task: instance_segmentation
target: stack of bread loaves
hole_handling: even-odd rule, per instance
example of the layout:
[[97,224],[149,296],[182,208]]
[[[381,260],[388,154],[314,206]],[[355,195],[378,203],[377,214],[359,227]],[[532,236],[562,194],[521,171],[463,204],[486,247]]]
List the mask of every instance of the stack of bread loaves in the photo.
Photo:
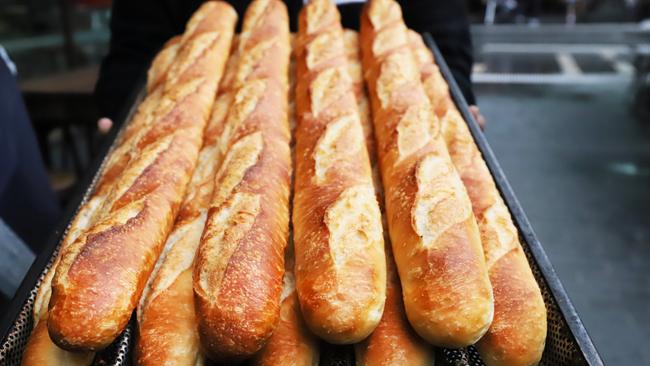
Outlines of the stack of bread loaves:
[[[23,356],[23,365],[87,365],[123,331],[135,309],[138,320],[133,359],[137,365],[202,365],[209,359],[226,365],[248,359],[255,365],[314,365],[319,363],[319,338],[333,344],[354,344],[357,365],[433,365],[433,346],[457,348],[475,344],[487,366],[534,365],[540,361],[546,338],[546,312],[542,296],[519,242],[517,230],[463,118],[452,101],[446,83],[419,35],[406,28],[399,5],[393,0],[370,0],[362,12],[360,33],[343,29],[336,6],[331,0],[310,0],[300,12],[297,34],[291,39],[287,9],[281,0],[253,0],[245,13],[241,35],[234,36],[237,14],[226,2],[208,1],[192,16],[183,34],[170,40],[155,58],[148,73],[147,94],[107,158],[93,192],[77,214],[63,240],[53,265],[40,283],[34,306],[34,328]],[[292,47],[295,67],[289,67]]]

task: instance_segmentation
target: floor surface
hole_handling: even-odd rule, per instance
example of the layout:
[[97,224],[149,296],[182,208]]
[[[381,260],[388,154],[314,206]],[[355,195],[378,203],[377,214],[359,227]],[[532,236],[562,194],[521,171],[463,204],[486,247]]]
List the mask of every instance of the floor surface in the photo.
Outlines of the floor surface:
[[629,90],[626,84],[579,86],[548,86],[481,85],[476,88],[480,107],[488,122],[486,135],[527,215],[606,365],[650,365],[650,348],[646,346],[650,337],[650,166],[650,124],[642,125],[629,113]]

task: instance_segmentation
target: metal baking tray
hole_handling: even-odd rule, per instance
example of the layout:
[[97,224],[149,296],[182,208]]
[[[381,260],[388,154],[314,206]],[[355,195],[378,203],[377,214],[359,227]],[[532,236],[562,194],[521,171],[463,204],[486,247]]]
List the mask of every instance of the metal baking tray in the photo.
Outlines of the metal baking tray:
[[[548,332],[546,345],[540,365],[551,366],[565,366],[584,365],[599,366],[603,363],[537,238],[490,147],[470,112],[463,96],[433,39],[428,33],[423,36],[427,45],[432,51],[442,73],[449,85],[453,99],[464,118],[512,215],[520,236],[521,242],[544,298],[548,316]],[[22,354],[32,328],[32,313],[34,298],[42,277],[50,267],[69,223],[80,206],[91,193],[108,153],[114,148],[115,137],[120,134],[127,123],[123,123],[120,131],[113,131],[100,151],[100,157],[92,164],[91,173],[81,184],[82,189],[67,210],[61,223],[32,265],[0,323],[0,365],[19,365]],[[131,351],[134,338],[135,326],[133,318],[122,335],[107,349],[97,355],[94,365],[131,365],[132,356]],[[436,364],[454,366],[479,366],[483,364],[474,347],[463,349],[436,349]],[[354,365],[354,354],[352,346],[335,346],[323,343],[321,351],[321,365]],[[132,106],[122,120],[126,122],[130,120],[143,96],[144,79],[140,83],[140,92],[131,97]]]

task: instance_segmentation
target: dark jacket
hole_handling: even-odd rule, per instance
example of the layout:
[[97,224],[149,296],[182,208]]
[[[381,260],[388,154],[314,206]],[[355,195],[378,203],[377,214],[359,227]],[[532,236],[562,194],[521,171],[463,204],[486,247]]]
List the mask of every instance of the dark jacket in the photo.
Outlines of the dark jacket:
[[40,154],[38,144],[15,78],[11,73],[4,61],[0,58],[0,218],[24,241],[28,244],[34,253],[38,253],[53,229],[59,217],[60,209],[54,192],[50,186],[46,170]]
[[[126,104],[135,87],[144,81],[145,73],[154,55],[169,38],[183,32],[186,22],[203,1],[197,0],[114,0],[110,27],[112,33],[109,53],[103,61],[96,89],[97,102],[103,115],[114,119],[126,108]],[[474,97],[471,89],[470,76],[473,60],[468,20],[464,0],[399,0],[407,26],[419,32],[431,32],[441,50],[469,104],[474,104]],[[358,29],[360,11],[363,3],[340,5],[343,27]],[[289,10],[292,31],[296,30],[298,13],[302,5],[302,0],[284,0]],[[239,13],[239,27],[244,13],[250,1],[228,0]]]

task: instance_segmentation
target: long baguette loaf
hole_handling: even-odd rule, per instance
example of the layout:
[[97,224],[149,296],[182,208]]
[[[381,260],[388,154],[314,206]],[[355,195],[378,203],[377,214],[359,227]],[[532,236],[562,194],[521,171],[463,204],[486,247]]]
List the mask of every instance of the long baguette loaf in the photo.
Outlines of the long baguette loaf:
[[160,101],[154,112],[150,128],[134,132],[138,137],[129,154],[128,163],[100,206],[103,216],[64,250],[54,278],[48,323],[49,334],[60,347],[73,350],[99,350],[109,345],[123,329],[138,301],[145,284],[170,230],[185,189],[196,162],[204,128],[228,52],[236,18],[234,10],[224,2],[208,2],[193,16],[182,39],[177,59],[168,72]]
[[284,252],[288,236],[290,175],[291,167],[289,144],[290,138],[287,111],[288,68],[290,52],[288,16],[285,5],[280,0],[255,0],[247,9],[239,42],[239,59],[234,82],[235,94],[219,141],[220,151],[225,152],[222,164],[216,175],[215,189],[210,204],[206,225],[195,261],[193,280],[201,343],[210,357],[223,362],[249,357],[259,350],[269,338],[278,321],[284,268]]
[[387,218],[393,250],[400,277],[407,316],[414,329],[426,340],[438,346],[459,347],[475,343],[486,331],[492,321],[493,311],[493,299],[477,226],[466,190],[454,168],[441,135],[439,122],[432,113],[429,101],[421,84],[419,70],[408,42],[408,34],[402,18],[400,6],[393,0],[372,0],[364,9],[361,21],[361,47],[366,79],[371,98],[378,152],[385,192]]
[[[253,358],[251,364],[259,366],[316,366],[319,361],[319,341],[308,329],[300,310],[298,298],[295,289],[295,278],[294,274],[295,258],[291,230],[285,256],[285,272],[281,302],[279,322],[267,343]],[[289,83],[289,117],[291,129],[295,130],[295,88],[296,82],[295,63],[296,39],[295,34],[291,34],[292,55],[290,64]],[[292,162],[295,162],[295,144],[292,140],[291,149]]]
[[[132,147],[134,139],[128,139],[123,136],[117,143],[100,175],[98,186],[104,187],[104,189],[96,189],[94,193],[80,209],[71,224],[65,237],[60,246],[58,254],[51,268],[45,275],[39,286],[35,299],[33,312],[34,328],[24,352],[22,361],[22,365],[87,365],[91,363],[94,353],[73,353],[63,350],[52,342],[47,331],[47,325],[48,307],[51,294],[51,283],[63,251],[76,240],[80,233],[88,229],[98,215],[98,209],[109,187],[115,184],[116,174],[110,174],[122,169],[125,161],[124,157]],[[162,83],[166,77],[166,73],[178,49],[178,38],[174,41],[167,42],[163,48],[153,61],[151,67],[155,72],[149,72],[148,84],[154,78],[158,84]],[[152,87],[151,92],[140,105],[131,123],[142,127],[144,116],[152,113],[153,109],[160,99],[162,88]]]
[[345,44],[339,15],[335,5],[328,0],[312,0],[301,11],[299,19],[299,39],[298,43],[296,104],[298,123],[296,131],[296,177],[293,218],[296,259],[296,287],[305,321],[314,333],[331,343],[355,343],[368,336],[377,325],[381,317],[385,300],[385,263],[380,211],[374,191],[371,169],[351,79],[348,73]]
[[[414,332],[407,319],[402,298],[402,293],[397,271],[390,246],[385,215],[382,215],[382,223],[384,230],[387,275],[386,294],[386,301],[381,321],[377,327],[370,336],[355,345],[356,365],[365,366],[434,365],[434,356],[432,347]],[[366,135],[366,139],[374,140],[372,121],[370,117],[368,97],[364,86],[361,68],[361,57],[358,47],[358,33],[346,29],[346,47],[348,51],[348,68],[355,85],[355,92],[359,109],[362,116],[362,123],[367,123],[363,131],[370,131]],[[384,201],[384,196],[378,168],[373,167],[375,189],[380,202]],[[376,161],[374,143],[367,143],[372,163]],[[367,117],[364,122],[364,111]]]
[[487,366],[525,366],[538,364],[544,348],[547,328],[545,307],[539,287],[533,275],[519,241],[518,233],[500,194],[464,120],[451,101],[447,84],[434,63],[433,57],[417,33],[411,33],[412,44],[418,55],[418,59],[422,67],[422,75],[426,91],[433,105],[437,106],[436,113],[442,117],[442,129],[452,160],[466,187],[473,205],[473,211],[477,219],[491,282],[493,287],[495,306],[494,320],[484,337],[477,343],[477,348]]
[[231,56],[226,67],[204,136],[204,143],[174,226],[140,300],[137,312],[138,318],[138,334],[135,352],[135,361],[137,365],[185,365],[189,366],[202,365],[204,361],[200,348],[197,322],[193,295],[192,266],[204,227],[214,186],[214,177],[221,160],[217,146],[217,139],[224,122],[231,97],[232,76],[235,72],[236,58]]

